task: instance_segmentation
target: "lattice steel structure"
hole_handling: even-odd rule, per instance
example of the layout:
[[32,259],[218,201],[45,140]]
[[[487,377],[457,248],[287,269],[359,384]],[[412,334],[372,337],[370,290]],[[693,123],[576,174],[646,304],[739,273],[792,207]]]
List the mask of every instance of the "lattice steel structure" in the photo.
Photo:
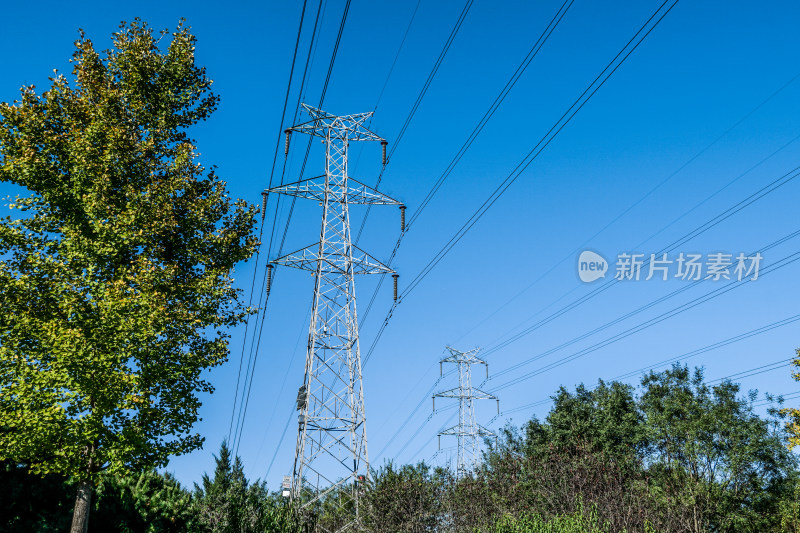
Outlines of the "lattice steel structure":
[[272,265],[283,265],[315,272],[315,285],[304,377],[297,396],[298,428],[291,497],[305,508],[318,506],[324,498],[326,505],[337,505],[353,519],[342,529],[358,528],[359,484],[369,476],[368,453],[354,276],[358,274],[390,273],[394,271],[351,243],[349,204],[397,205],[401,203],[348,176],[348,147],[353,141],[379,141],[385,146],[385,141],[362,125],[373,113],[336,116],[303,104],[311,120],[287,129],[287,153],[290,132],[299,132],[322,138],[326,149],[325,175],[273,188],[269,192],[317,200],[322,206],[322,218],[319,242],[272,261]]
[[485,365],[488,380],[488,364],[477,356],[478,348],[465,352],[456,350],[448,346],[449,356],[440,361],[440,377],[442,373],[444,363],[453,363],[457,365],[459,383],[458,387],[436,393],[433,397],[433,406],[435,412],[435,398],[455,398],[459,400],[459,419],[458,424],[442,431],[438,435],[440,443],[442,435],[456,436],[458,440],[456,474],[459,479],[472,470],[478,464],[478,437],[497,437],[492,431],[475,422],[474,400],[493,399],[497,401],[497,407],[499,415],[499,401],[497,397],[472,386],[471,380],[472,376],[471,369],[472,365],[481,364]]

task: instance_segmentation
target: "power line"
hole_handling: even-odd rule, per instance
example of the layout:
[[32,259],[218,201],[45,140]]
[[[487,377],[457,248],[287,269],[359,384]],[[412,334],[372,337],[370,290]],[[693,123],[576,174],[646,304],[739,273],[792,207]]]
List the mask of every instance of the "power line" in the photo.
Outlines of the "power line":
[[395,404],[395,409],[391,414],[383,419],[383,423],[378,427],[377,432],[380,432],[390,421],[396,428],[395,421],[395,417],[399,411],[402,404],[412,396],[413,392],[422,382],[430,371],[436,367],[436,363],[432,363],[421,375],[415,385],[409,388],[405,397]]
[[[776,190],[798,176],[800,168],[799,166],[791,171],[777,178],[750,195],[683,236],[666,247],[663,251],[670,251],[696,237],[706,231],[770,193]],[[554,319],[580,304],[585,302],[588,298],[584,297],[576,301],[545,319],[547,321]],[[800,234],[800,230],[783,237],[764,247],[762,251],[772,248]],[[612,286],[618,280],[610,280],[605,284],[600,286],[586,296],[591,297]],[[427,398],[426,394],[415,408],[404,423],[406,425]],[[496,376],[502,375],[506,372],[501,370]],[[397,433],[390,440],[396,439]],[[630,312],[624,318],[631,316]],[[663,301],[665,297],[656,301]],[[487,350],[490,352],[495,350]]]
[[[259,298],[259,306],[262,310],[260,324],[256,322],[257,335],[251,338],[250,356],[248,362],[247,372],[245,375],[245,388],[243,391],[242,404],[240,404],[239,415],[237,422],[237,430],[234,432],[235,436],[234,456],[238,453],[239,446],[249,403],[255,369],[258,357],[258,348],[260,344],[264,328],[269,299],[269,294],[263,290],[268,273],[268,269],[265,269],[262,287]],[[263,300],[263,307],[260,306]]]
[[[704,295],[635,326],[591,346],[559,359],[540,368],[522,375],[494,388],[494,392],[501,390],[553,369],[598,350],[679,314],[739,287],[744,286],[753,279],[747,279],[740,281],[733,281]],[[758,277],[763,277],[800,259],[800,252],[796,252],[781,259],[760,273]]]
[[[296,357],[299,346],[304,334],[307,335],[305,325],[310,317],[311,310],[313,303],[313,299],[309,304],[305,319],[303,322],[294,347],[291,357],[287,357],[287,362],[280,388],[275,398],[280,398],[285,388],[292,365]],[[259,458],[276,413],[279,403],[277,401],[273,402],[269,417],[264,428],[263,437],[257,452],[255,461],[257,462]]]
[[[617,381],[630,378],[645,371],[672,363],[688,359],[750,338],[796,322],[800,321],[800,314],[796,314],[760,327],[679,355],[615,376],[611,381]],[[499,415],[504,416],[548,403],[551,399],[544,399],[514,408],[502,411]],[[421,426],[411,437],[412,441],[421,430]],[[399,430],[388,442],[394,442],[399,433]],[[387,444],[378,456],[382,456],[389,444]],[[750,370],[761,370],[771,365],[764,367],[759,367]],[[430,391],[423,398],[423,402],[430,395]],[[427,424],[431,417],[427,418],[422,425]],[[786,363],[785,358],[777,363]],[[410,442],[400,449],[404,450]],[[738,374],[735,374],[727,377],[733,377]],[[421,406],[418,405],[414,412]],[[431,391],[436,387],[435,383]],[[407,419],[403,427],[407,424]],[[716,380],[711,383],[721,380]]]
[[[445,58],[469,11],[472,5],[474,0],[467,0],[462,10],[434,64],[416,98],[414,103],[410,111],[396,136],[387,156],[387,165],[393,155],[415,115],[433,80]],[[378,179],[382,179],[382,173]]]
[[[733,282],[645,322],[578,352],[535,371],[514,379],[494,389],[496,391],[517,383],[599,349],[667,319],[742,285],[742,283]],[[688,234],[683,238],[693,238],[713,226],[785,184],[798,175],[795,169],[768,184],[735,205]],[[683,355],[691,356],[724,346],[729,344],[800,320],[800,314],[789,318],[706,347]],[[785,257],[760,274],[761,277],[800,259],[800,251]],[[760,252],[773,248],[800,234],[799,230],[787,235],[762,248]],[[509,414],[523,409],[516,408],[501,414]],[[421,427],[412,435],[412,441],[421,430]],[[542,401],[525,406],[541,405]],[[500,376],[508,371],[504,370],[496,375]],[[657,302],[662,301],[667,298],[660,298]],[[634,314],[630,312],[625,318]],[[418,410],[419,404],[412,414]],[[675,242],[682,242],[682,238]],[[427,419],[422,425],[427,424]],[[541,358],[537,356],[534,360]]]
[[[392,75],[411,28],[422,0],[418,0],[412,14],[396,52],[381,89],[372,110],[375,114],[381,101],[386,88]],[[363,146],[360,145],[357,158],[355,162],[353,175],[357,175],[357,171],[363,151]],[[367,122],[366,126],[370,129],[374,115]],[[358,242],[360,235],[360,231],[356,239]]]
[[723,377],[707,382],[710,384],[717,383],[735,378],[736,379],[742,379],[779,369],[788,367],[793,358],[788,358],[768,364],[760,366]]
[[742,341],[750,338],[796,322],[800,320],[800,313],[783,319],[729,338],[680,355],[675,357],[660,361],[648,367],[644,367],[626,373],[616,377],[614,380],[625,379],[632,377],[645,371],[653,367],[657,367],[683,360]]
[[397,50],[383,85],[380,91],[374,107],[373,108],[373,112],[377,111],[377,109],[381,101],[402,50],[417,14],[421,1],[422,0],[418,0]]
[[[429,262],[404,290],[399,299],[401,300],[411,292],[447,254],[516,180],[572,119],[613,74],[671,10],[676,5],[678,0],[665,0],[623,48],[552,127],[517,165],[484,202]],[[651,25],[652,20],[656,21]]]
[[[621,374],[611,379],[610,381],[618,381],[630,378],[649,370],[680,361],[727,346],[796,322],[800,321],[800,313],[771,323],[763,326],[673,357]],[[502,411],[499,416],[506,416],[551,402],[553,398],[547,398]],[[729,378],[754,371],[771,370],[781,368],[775,364],[786,365],[786,358],[779,361],[761,366],[736,374],[732,374]],[[405,450],[412,440],[420,433],[422,429],[430,420],[433,416],[429,416],[400,450]],[[432,436],[421,449],[428,445],[435,435]],[[727,378],[722,378],[708,383],[714,383]],[[390,438],[390,443],[394,441],[397,435]],[[385,446],[379,455],[380,457],[385,450]],[[416,457],[419,453],[411,457]]]
[[[552,141],[608,79],[613,74],[671,10],[679,0],[665,0],[611,61],[550,129],[517,165],[461,227],[402,292],[398,299],[398,304],[413,290],[464,236],[496,201]],[[394,305],[367,353],[368,359],[385,329],[394,307]]]
[[[290,91],[303,24],[307,4],[307,0],[304,0],[301,12],[288,80],[281,119],[281,124],[283,124]],[[236,409],[236,403],[239,393],[242,367],[249,323],[249,314],[245,324],[245,329],[235,391],[233,406],[227,441],[230,442],[233,425]],[[266,206],[266,202],[262,203],[262,223],[259,235],[259,245],[254,266],[253,279],[250,292],[248,307],[252,306],[252,301],[260,252],[263,229],[264,213]],[[280,144],[280,132],[277,138],[270,176],[269,182],[271,186],[278,151]]]
[[286,435],[289,426],[294,414],[294,410],[291,410],[284,426],[281,436],[277,442],[278,442],[269,464],[267,470],[265,474],[265,478],[268,477],[277,455],[280,448],[280,445],[283,441]]
[[[781,359],[781,360],[746,371],[707,382],[710,384],[719,382],[736,377],[739,379],[748,377],[766,372],[775,370],[789,366],[788,359]],[[524,411],[531,408],[545,405],[552,402],[553,398],[548,398],[520,406],[501,413],[501,416],[512,414],[518,412]],[[755,370],[755,372],[749,374],[747,373]],[[595,387],[590,388],[592,391]]]
[[[537,356],[535,360],[540,359],[587,338],[593,335],[657,305],[666,301],[676,296],[701,284],[705,280],[699,279],[687,285],[649,302],[642,306],[602,325],[597,327],[590,331],[575,337]],[[800,235],[800,229],[787,235],[754,253],[762,253]],[[496,373],[494,377],[500,376],[517,369],[533,361],[529,360],[526,362],[520,363]],[[502,347],[507,346],[507,344],[500,344],[497,348],[492,350],[493,352]]]
[[[394,154],[428,90],[463,23],[474,1],[475,0],[467,0],[446,41],[416,98],[406,118],[394,140],[388,153],[384,167],[382,168],[376,181],[375,188],[377,188],[381,183],[386,166],[391,160]],[[371,211],[370,207],[368,207],[363,218],[354,242],[358,243],[365,227],[368,218]],[[416,8],[413,14],[416,15]],[[402,41],[405,42],[405,35]],[[394,69],[394,62],[391,68]],[[406,31],[406,35],[411,24]]]
[[387,440],[387,444],[379,451],[376,457],[377,458],[381,457],[386,450],[394,441],[405,428],[413,416],[431,396],[443,377],[441,375],[434,383],[422,398],[422,399],[412,411],[412,412],[398,428],[389,440]]
[[[599,349],[665,320],[735,288],[743,283],[733,282],[712,292],[647,321],[637,326],[594,345],[579,351],[546,367],[512,380],[494,389],[495,392],[533,376]],[[800,319],[800,314],[788,320],[781,321],[736,337],[735,340],[742,340],[756,334],[762,333]],[[769,269],[760,274],[762,276],[800,259],[799,252],[786,257],[779,261]],[[763,252],[788,240],[800,234],[800,229],[762,248],[759,252]],[[721,342],[709,347],[705,347],[702,352],[693,353],[692,355],[729,344],[731,340]],[[404,427],[419,408],[426,397],[424,397],[414,410],[404,424]],[[523,364],[515,365],[514,369],[541,358],[540,355]],[[506,374],[509,370],[498,372],[497,376]],[[397,434],[389,441],[393,441]]]
[[[773,180],[744,199],[730,207],[661,249],[655,255],[672,252],[681,246],[716,226],[742,210],[794,180],[800,175],[800,167],[797,167]],[[520,339],[588,301],[608,289],[618,284],[620,280],[613,278],[603,283],[591,291],[532,325],[495,346],[488,348],[486,354],[490,354]],[[643,266],[647,266],[651,260],[648,258],[643,262]]]
[[423,199],[420,205],[411,217],[407,226],[410,228],[427,206],[479,135],[513,88],[559,24],[575,0],[565,0],[528,52],[472,131],[434,184]]
[[[398,300],[400,300],[411,291],[460,239],[474,224],[496,200],[525,169],[552,140],[585,104],[627,58],[641,43],[672,8],[677,4],[676,0],[666,9],[648,30],[647,27],[662,11],[664,7],[668,4],[670,0],[665,0],[631,39],[603,70],[556,123],[534,147],[492,194],[490,197],[479,209],[462,227],[456,234],[435,257],[412,282],[404,291]],[[392,306],[380,327],[364,359],[364,364],[368,361],[387,326],[392,316],[398,302]],[[559,22],[570,5],[565,3],[559,10],[553,20]],[[398,248],[400,239],[398,241],[387,264],[391,265]],[[549,27],[556,28],[552,21],[545,30],[544,39],[540,38],[542,45],[549,34],[547,32]],[[631,45],[642,32],[645,32],[638,41],[631,48]],[[375,298],[374,293],[367,310],[368,313]],[[534,58],[539,49],[534,44]],[[621,61],[614,66],[614,63],[624,54]],[[608,71],[608,75],[600,81],[603,76]],[[512,87],[516,81],[510,82]],[[504,96],[500,97],[500,102]],[[435,183],[434,188],[438,187]],[[583,99],[587,94],[587,98]],[[362,316],[366,317],[366,313]],[[414,411],[420,407],[418,406]]]
[[[575,254],[586,248],[593,240],[622,218],[633,209],[701,156],[736,128],[799,78],[800,73],[798,73],[757,105],[705,147],[691,157],[676,170],[670,174],[590,237],[581,245],[573,250],[535,279],[530,284],[510,298],[470,328],[454,342],[457,342],[486,322],[511,303],[533,287],[566,261],[574,258]],[[716,196],[724,190],[800,138],[797,136],[767,156],[738,176],[672,221],[641,243],[637,247],[642,245],[672,226],[680,220]],[[563,296],[551,304],[555,303],[567,295]],[[543,312],[546,308],[539,311],[539,313]]]
[[785,393],[778,395],[772,395],[772,398],[767,398],[763,400],[756,402],[752,404],[753,407],[757,407],[774,403],[783,404],[785,400],[796,399],[800,396],[800,391],[792,391],[794,392]]
[[344,9],[337,35],[327,73],[320,99],[320,105],[324,102],[335,61],[349,12],[351,0],[347,0]]
[[[240,410],[240,417],[242,421],[238,425],[238,435],[236,439],[236,449],[238,452],[238,447],[248,407],[255,367],[257,362],[268,302],[268,295],[264,303],[264,305],[260,327],[255,347],[251,344],[251,351],[252,365],[250,368],[249,380],[244,401],[244,408]],[[320,98],[320,106],[324,100],[330,80],[333,68],[337,55],[339,46],[349,11],[351,0],[347,0],[343,13],[328,69]],[[273,230],[270,238],[269,251],[271,254],[275,226],[275,222],[273,222]],[[264,287],[266,279],[266,272],[265,272],[261,293],[264,294]],[[284,160],[284,171],[282,171],[282,183],[285,170],[286,160]],[[306,160],[308,156],[308,148],[306,151]],[[276,205],[276,218],[278,210]],[[287,232],[288,230],[288,220],[287,222]],[[319,17],[319,9],[317,15]],[[309,46],[313,46],[313,42]]]
[[[434,415],[449,410],[454,410],[454,406],[449,406],[431,413],[396,453],[396,456],[400,456],[416,438],[421,432],[427,424],[429,422],[433,419]],[[453,412],[445,421],[438,432],[432,433],[430,437],[416,453],[410,456],[412,458],[418,456],[422,449],[424,449],[437,435],[440,432],[447,426],[452,423],[457,413]]]
[[[544,44],[561,21],[574,0],[565,0],[513,73],[501,91],[496,97],[440,176],[426,195],[421,204],[411,218],[406,227],[406,232],[410,230],[411,225],[420,215],[469,149],[522,75],[539,52]],[[365,312],[362,316],[362,323],[366,320],[383,282],[382,278],[373,293]],[[387,264],[391,265],[398,250],[405,233],[401,233],[391,253]],[[388,323],[388,317],[381,327],[381,333]],[[362,224],[362,230],[364,225],[365,220]]]

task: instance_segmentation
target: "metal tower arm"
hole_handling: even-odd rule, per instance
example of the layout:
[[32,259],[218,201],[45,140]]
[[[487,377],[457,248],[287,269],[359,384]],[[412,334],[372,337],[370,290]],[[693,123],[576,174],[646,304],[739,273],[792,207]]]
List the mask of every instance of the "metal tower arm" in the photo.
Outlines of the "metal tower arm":
[[358,181],[351,177],[347,177],[347,186],[345,190],[341,187],[331,187],[326,184],[326,175],[311,178],[269,189],[267,192],[316,200],[320,202],[325,201],[326,193],[329,201],[340,202],[345,201],[349,204],[376,205],[403,205],[402,203]]
[[[316,243],[270,262],[271,264],[280,265],[316,272],[319,263],[320,272],[324,274],[348,274],[351,269],[347,267],[350,262],[350,256],[342,251],[327,247],[323,253],[319,254],[320,244]],[[352,274],[369,274],[392,273],[396,272],[356,246],[351,244],[352,250]]]
[[460,425],[456,425],[449,428],[443,430],[438,433],[438,435],[450,435],[457,436],[461,435],[476,436],[483,436],[496,437],[495,433],[490,430],[479,424],[475,424],[475,433],[464,433],[463,429]]
[[434,397],[447,398],[483,399],[497,399],[497,397],[493,395],[473,387],[470,388],[468,394],[464,394],[464,391],[459,387],[454,388],[436,393]]
[[303,107],[312,118],[310,121],[288,128],[288,130],[305,133],[315,136],[325,138],[329,135],[335,138],[347,141],[364,141],[368,140],[381,141],[385,140],[362,125],[374,113],[370,112],[354,114],[345,116],[336,116],[303,103]]

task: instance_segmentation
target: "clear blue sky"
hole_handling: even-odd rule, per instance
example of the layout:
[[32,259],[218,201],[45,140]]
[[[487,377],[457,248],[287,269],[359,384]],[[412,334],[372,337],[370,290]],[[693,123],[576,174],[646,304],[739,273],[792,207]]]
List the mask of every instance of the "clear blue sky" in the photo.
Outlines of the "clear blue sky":
[[[400,304],[364,372],[370,455],[374,465],[390,457],[401,462],[428,460],[436,450],[435,433],[454,411],[439,412],[404,446],[431,413],[428,399],[394,441],[391,437],[436,380],[444,346],[489,348],[594,290],[602,281],[584,285],[577,276],[577,252],[589,247],[613,263],[619,252],[653,253],[800,165],[800,48],[795,41],[800,9],[796,2],[681,2],[464,238]],[[0,43],[6,52],[0,82],[0,100],[13,101],[21,84],[44,86],[53,68],[65,71],[80,27],[103,49],[120,21],[138,16],[157,28],[172,28],[184,16],[198,37],[197,62],[206,67],[222,100],[217,114],[194,131],[204,165],[217,165],[234,196],[258,203],[268,178],[281,124],[280,119],[302,2],[111,2],[9,4],[0,23]],[[537,142],[661,3],[654,1],[608,3],[576,0],[559,26],[402,243],[395,265],[402,290]],[[384,175],[382,190],[406,202],[411,216],[562,2],[491,2],[476,0]],[[800,260],[582,357],[498,391],[503,412],[546,398],[559,386],[612,378],[796,315]],[[239,449],[250,478],[264,477],[273,454],[277,457],[266,479],[273,490],[291,469],[296,429],[293,401],[301,381],[313,279],[286,268],[277,277],[259,349],[253,389]],[[371,110],[376,103],[416,3],[352,1],[323,108],[338,115]],[[487,357],[491,374],[531,359],[685,286],[685,280],[622,282]],[[392,144],[464,4],[423,0],[371,125]],[[800,229],[797,204],[800,180],[793,180],[678,248],[675,253],[750,253]],[[204,397],[198,430],[206,437],[205,449],[172,460],[168,468],[189,485],[214,466],[212,455],[227,436],[242,345],[252,338],[240,328],[232,332],[230,363],[209,373],[217,393]],[[799,321],[687,359],[691,365],[703,365],[710,380],[791,357],[800,342]],[[487,390],[592,346],[723,286],[708,280],[605,329],[486,383]],[[290,115],[298,99],[317,105],[345,2],[327,1],[305,95],[296,94],[318,3],[309,0],[290,105]],[[359,245],[385,260],[398,236],[399,218],[395,207],[374,209]],[[286,252],[310,244],[318,237],[319,207],[300,202],[288,231]],[[741,379],[743,388],[782,394],[799,390],[787,366]],[[380,146],[354,148],[351,175],[372,184],[380,171]],[[362,328],[362,353],[366,353],[391,303],[391,286],[386,283]],[[800,249],[800,236],[765,251],[762,271]],[[492,427],[547,415],[545,404],[501,416]],[[287,163],[286,180],[297,180],[302,158],[298,135]],[[359,278],[357,289],[361,317],[378,280]],[[254,273],[252,261],[239,267],[235,276],[247,299]],[[304,177],[323,173],[323,151],[315,143]],[[493,417],[493,404],[476,409],[481,422]],[[271,199],[265,234],[270,234],[276,206]],[[287,212],[282,203],[276,231],[282,234]],[[359,226],[364,208],[352,208],[353,225]],[[293,418],[284,440],[280,438],[288,416]]]

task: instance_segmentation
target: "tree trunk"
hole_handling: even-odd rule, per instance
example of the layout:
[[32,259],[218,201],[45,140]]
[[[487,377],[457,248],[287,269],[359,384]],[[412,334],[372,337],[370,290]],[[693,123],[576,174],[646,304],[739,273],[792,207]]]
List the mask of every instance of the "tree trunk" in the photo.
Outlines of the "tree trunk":
[[93,489],[92,485],[87,479],[79,483],[77,490],[76,500],[74,510],[72,523],[70,533],[87,533],[88,529],[89,517]]

